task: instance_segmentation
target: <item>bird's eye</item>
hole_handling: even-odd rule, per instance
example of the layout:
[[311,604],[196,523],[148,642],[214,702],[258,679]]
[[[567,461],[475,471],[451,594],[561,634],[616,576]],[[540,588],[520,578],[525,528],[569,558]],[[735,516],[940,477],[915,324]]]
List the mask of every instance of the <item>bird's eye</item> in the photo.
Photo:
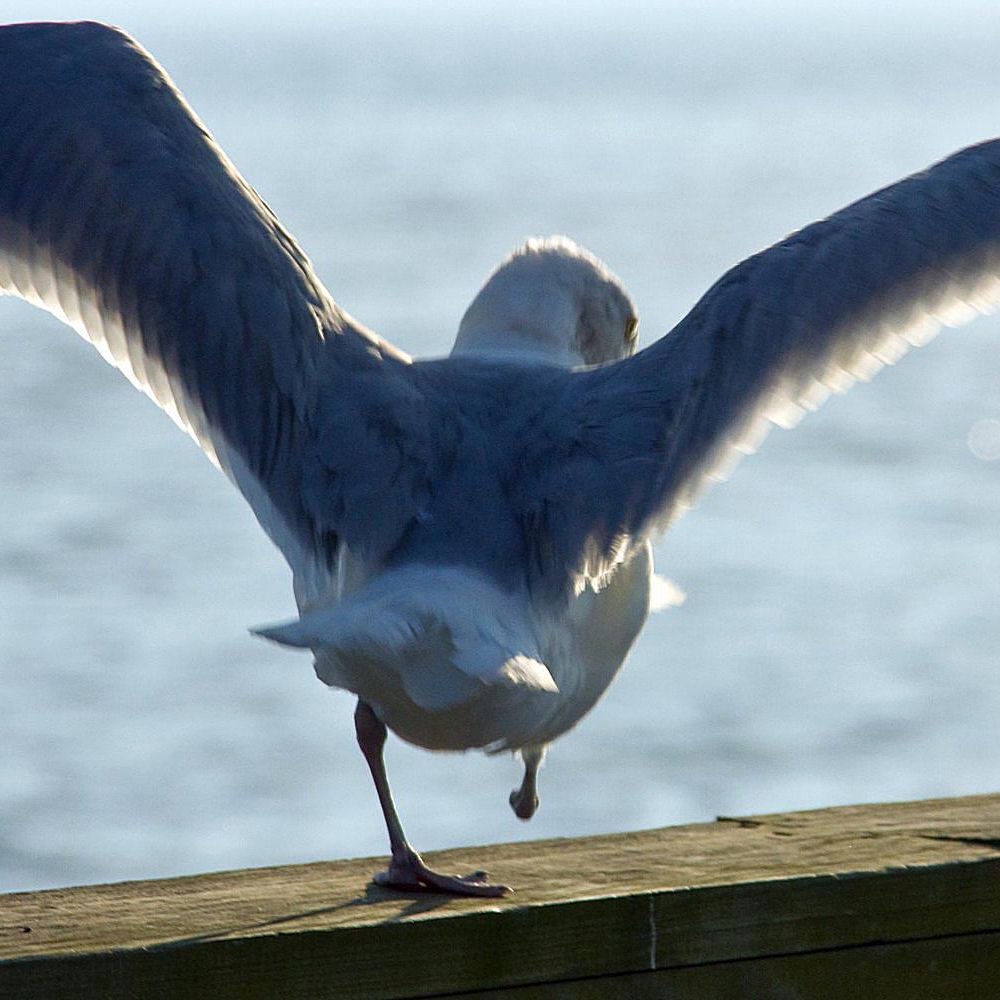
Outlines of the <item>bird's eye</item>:
[[637,339],[638,317],[632,316],[627,321],[624,336],[624,342],[628,345],[634,345]]

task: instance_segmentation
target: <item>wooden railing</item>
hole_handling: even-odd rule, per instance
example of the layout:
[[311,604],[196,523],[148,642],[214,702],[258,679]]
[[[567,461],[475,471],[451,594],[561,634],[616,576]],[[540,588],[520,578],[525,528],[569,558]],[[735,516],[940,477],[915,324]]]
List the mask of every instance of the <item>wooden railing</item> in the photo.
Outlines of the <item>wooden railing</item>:
[[5,1000],[144,998],[219,1000],[436,997],[487,998],[771,998],[1000,998],[1000,795],[741,818],[621,835],[501,845],[431,855],[436,867],[459,872],[487,862],[492,876],[517,887],[510,899],[481,901],[389,892],[368,883],[379,862],[370,859],[253,870],[0,896],[0,996]]

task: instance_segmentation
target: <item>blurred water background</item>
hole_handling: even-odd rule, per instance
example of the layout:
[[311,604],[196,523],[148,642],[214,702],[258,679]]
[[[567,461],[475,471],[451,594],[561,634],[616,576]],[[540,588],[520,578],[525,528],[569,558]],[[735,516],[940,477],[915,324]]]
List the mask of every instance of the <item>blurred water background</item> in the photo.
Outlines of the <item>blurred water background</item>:
[[[92,17],[124,25],[163,63],[241,170],[298,237],[338,300],[365,322],[416,355],[446,353],[462,311],[491,267],[527,235],[568,232],[619,272],[640,306],[644,343],[668,330],[726,267],[788,232],[962,146],[1000,132],[1000,23],[991,4],[868,5],[864,3],[644,4],[330,4],[291,2],[279,13],[245,4],[4,2],[5,19]],[[519,769],[508,757],[432,755],[392,741],[387,761],[405,825],[420,850],[495,840],[618,831],[734,814],[995,790],[1000,782],[1000,532],[1000,465],[977,458],[967,443],[972,425],[1000,417],[1000,325],[987,319],[940,339],[788,432],[777,431],[725,486],[714,488],[658,548],[658,567],[687,591],[687,604],[652,619],[621,678],[598,709],[554,748],[543,774],[541,811],[530,825],[518,823],[505,802]],[[0,321],[0,891],[384,852],[384,827],[351,726],[352,699],[316,682],[308,660],[250,638],[245,628],[293,614],[288,573],[236,493],[172,424],[65,327],[20,302],[2,302]]]

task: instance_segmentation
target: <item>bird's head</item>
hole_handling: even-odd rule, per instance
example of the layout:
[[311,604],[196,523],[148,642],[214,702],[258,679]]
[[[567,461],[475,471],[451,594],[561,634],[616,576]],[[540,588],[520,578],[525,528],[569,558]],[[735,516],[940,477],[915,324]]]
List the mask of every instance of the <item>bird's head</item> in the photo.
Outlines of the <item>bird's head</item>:
[[591,365],[624,358],[634,352],[639,315],[619,280],[593,255],[564,236],[530,240],[512,254],[491,275],[463,315],[452,354],[506,355],[513,360],[546,362],[568,366]]

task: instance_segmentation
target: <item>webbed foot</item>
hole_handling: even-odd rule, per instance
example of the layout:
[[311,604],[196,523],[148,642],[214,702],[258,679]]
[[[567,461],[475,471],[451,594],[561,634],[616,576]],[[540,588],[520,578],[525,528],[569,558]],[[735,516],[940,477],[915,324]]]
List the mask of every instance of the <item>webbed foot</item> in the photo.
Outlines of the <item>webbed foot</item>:
[[406,855],[393,858],[388,869],[375,875],[374,882],[381,886],[408,891],[445,893],[469,896],[497,898],[512,894],[513,890],[507,886],[489,883],[485,872],[479,871],[467,876],[453,876],[440,874],[427,867],[416,852],[410,852]]
[[510,792],[509,802],[516,816],[522,820],[530,820],[539,806],[539,799],[533,788],[527,789],[523,786]]

